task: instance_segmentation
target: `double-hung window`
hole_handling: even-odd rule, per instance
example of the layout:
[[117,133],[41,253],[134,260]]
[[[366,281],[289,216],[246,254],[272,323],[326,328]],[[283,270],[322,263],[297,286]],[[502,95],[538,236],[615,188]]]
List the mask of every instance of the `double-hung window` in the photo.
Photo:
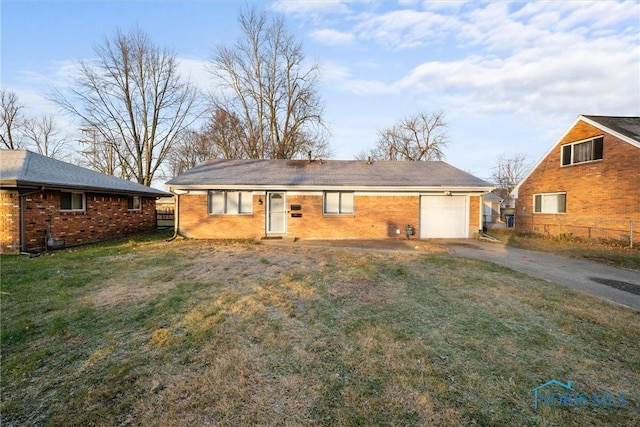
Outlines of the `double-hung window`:
[[558,213],[566,213],[566,193],[548,193],[544,194],[534,194],[534,213],[549,213],[553,214]]
[[574,164],[599,160],[603,159],[603,136],[591,139],[572,143],[564,145],[561,148],[562,166],[565,166]]
[[228,214],[233,215],[247,215],[253,213],[253,193],[245,191],[235,191],[211,190],[209,192],[208,203],[208,210],[209,214],[216,215]]
[[60,195],[60,211],[85,211],[85,198],[84,193],[72,192],[66,192],[62,191]]
[[324,192],[324,214],[353,214],[354,210],[354,196],[353,192]]

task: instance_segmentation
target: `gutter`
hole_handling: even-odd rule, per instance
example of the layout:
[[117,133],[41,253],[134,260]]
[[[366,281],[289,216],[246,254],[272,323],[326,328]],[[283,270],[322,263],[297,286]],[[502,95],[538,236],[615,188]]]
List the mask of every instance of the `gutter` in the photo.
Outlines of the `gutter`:
[[213,189],[238,190],[249,191],[272,191],[277,189],[279,191],[347,191],[370,192],[393,192],[433,194],[441,194],[446,191],[453,193],[480,193],[484,194],[489,192],[495,188],[495,186],[466,186],[446,185],[424,186],[405,186],[401,185],[385,186],[378,185],[374,186],[358,185],[337,185],[333,184],[321,185],[261,184],[233,184],[213,183],[211,184],[202,184],[182,185],[178,187],[173,187],[170,191],[174,194],[180,190],[182,195],[190,191],[205,191]]
[[180,194],[171,192],[173,193],[175,197],[174,218],[174,232],[173,236],[168,239],[166,239],[166,242],[170,242],[174,240],[178,237],[179,233],[179,200]]

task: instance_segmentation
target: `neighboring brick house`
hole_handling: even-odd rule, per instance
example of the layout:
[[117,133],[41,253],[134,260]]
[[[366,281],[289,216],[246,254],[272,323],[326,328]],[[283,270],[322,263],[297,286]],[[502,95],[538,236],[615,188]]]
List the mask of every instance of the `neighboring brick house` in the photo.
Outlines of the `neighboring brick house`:
[[533,232],[557,236],[566,235],[588,238],[628,240],[640,234],[640,117],[582,116],[578,117],[568,130],[551,148],[512,192],[516,199],[516,230],[520,232]]
[[156,225],[156,213],[155,202],[158,197],[169,197],[168,193],[37,154],[24,150],[0,150],[0,253],[35,252],[53,248],[83,244],[155,229]]
[[166,185],[176,196],[176,231],[183,236],[197,238],[255,238],[270,237],[346,239],[406,238],[406,225],[413,226],[414,238],[449,237],[467,238],[478,234],[482,227],[482,196],[494,188],[488,183],[441,161],[427,162],[384,161],[379,162],[326,160],[226,160],[214,159],[206,162],[169,181]]

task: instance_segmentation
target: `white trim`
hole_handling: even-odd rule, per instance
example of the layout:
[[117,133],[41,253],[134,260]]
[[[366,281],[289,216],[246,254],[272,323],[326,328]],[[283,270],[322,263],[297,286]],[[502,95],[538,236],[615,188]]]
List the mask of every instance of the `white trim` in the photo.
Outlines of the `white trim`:
[[579,116],[584,122],[593,126],[605,132],[638,148],[640,148],[640,142],[637,141],[629,137],[619,133],[607,127],[584,116]]
[[[532,197],[533,198],[532,202],[533,210],[533,214],[546,214],[553,215],[562,214],[560,215],[566,214],[567,208],[567,201],[566,199],[567,193],[565,190],[564,192],[560,191],[561,192],[538,193],[534,193]],[[535,207],[536,204],[535,201],[536,196],[541,196],[541,209],[544,209],[544,196],[560,195],[561,194],[565,196],[565,206],[564,204],[565,212],[543,212],[545,211],[536,212]]]
[[[269,235],[287,235],[287,213],[288,215],[287,206],[287,193],[283,191],[268,191],[265,196],[266,200],[265,217],[265,233]],[[270,231],[271,225],[271,194],[281,194],[283,203],[283,216],[282,231]]]
[[[355,216],[355,192],[349,191],[325,191],[322,196],[323,212],[323,216]],[[327,212],[327,194],[338,194],[338,212]],[[351,211],[343,211],[343,194],[347,194],[351,195]]]
[[287,195],[290,196],[317,196],[321,197],[323,195],[323,191],[287,191]]
[[609,128],[599,123],[580,115],[576,119],[573,123],[539,160],[530,170],[527,174],[512,191],[511,194],[514,198],[518,199],[518,192],[519,188],[553,151],[574,128],[580,121],[582,121],[597,128],[606,133],[632,145],[636,147],[640,148],[640,143],[630,138],[612,130]]
[[[560,151],[560,167],[566,167],[584,164],[593,162],[602,161],[605,155],[602,153],[603,157],[598,159],[587,160],[580,162],[573,162],[574,152],[573,147],[577,145],[589,142],[593,142],[597,139],[601,138],[604,140],[604,134],[588,138],[582,140],[564,143],[559,145]],[[564,156],[564,152],[563,148],[566,146],[571,146],[570,160],[571,162],[567,164],[563,164]],[[603,152],[604,150],[604,141],[603,142]],[[593,144],[592,146],[592,154],[593,152]]]
[[[212,189],[207,192],[207,214],[210,216],[253,216],[254,214],[253,198],[254,196],[253,192],[245,191],[233,191],[233,193],[238,193],[238,199],[240,202],[237,207],[237,211],[229,211],[228,205],[229,203],[229,196],[228,191],[224,190]],[[223,212],[213,212],[212,207],[212,193],[219,193],[223,194]],[[250,211],[242,211],[242,206],[246,206],[242,201],[242,193],[250,194]]]
[[493,190],[496,186],[391,186],[370,186],[356,185],[352,186],[346,185],[328,185],[324,186],[320,185],[308,186],[284,185],[274,185],[268,184],[260,185],[238,184],[228,184],[230,185],[210,183],[212,184],[183,185],[168,187],[170,192],[175,194],[179,193],[183,195],[185,190],[190,194],[197,194],[196,191],[206,191],[210,189],[240,190],[247,191],[283,191],[310,192],[339,191],[362,192],[389,193],[411,193],[413,192],[428,193],[436,195],[443,195],[447,190],[455,194],[459,193],[468,194],[485,194]]

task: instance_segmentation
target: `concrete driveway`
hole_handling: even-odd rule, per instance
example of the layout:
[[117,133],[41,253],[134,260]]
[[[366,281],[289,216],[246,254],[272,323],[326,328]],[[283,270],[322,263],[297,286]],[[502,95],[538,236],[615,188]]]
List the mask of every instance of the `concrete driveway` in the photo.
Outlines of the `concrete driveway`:
[[576,290],[589,293],[635,309],[640,310],[640,271],[611,267],[599,263],[546,253],[514,248],[498,243],[475,240],[452,240],[445,243],[455,255],[492,262],[512,269],[521,272],[556,283],[566,285]]

